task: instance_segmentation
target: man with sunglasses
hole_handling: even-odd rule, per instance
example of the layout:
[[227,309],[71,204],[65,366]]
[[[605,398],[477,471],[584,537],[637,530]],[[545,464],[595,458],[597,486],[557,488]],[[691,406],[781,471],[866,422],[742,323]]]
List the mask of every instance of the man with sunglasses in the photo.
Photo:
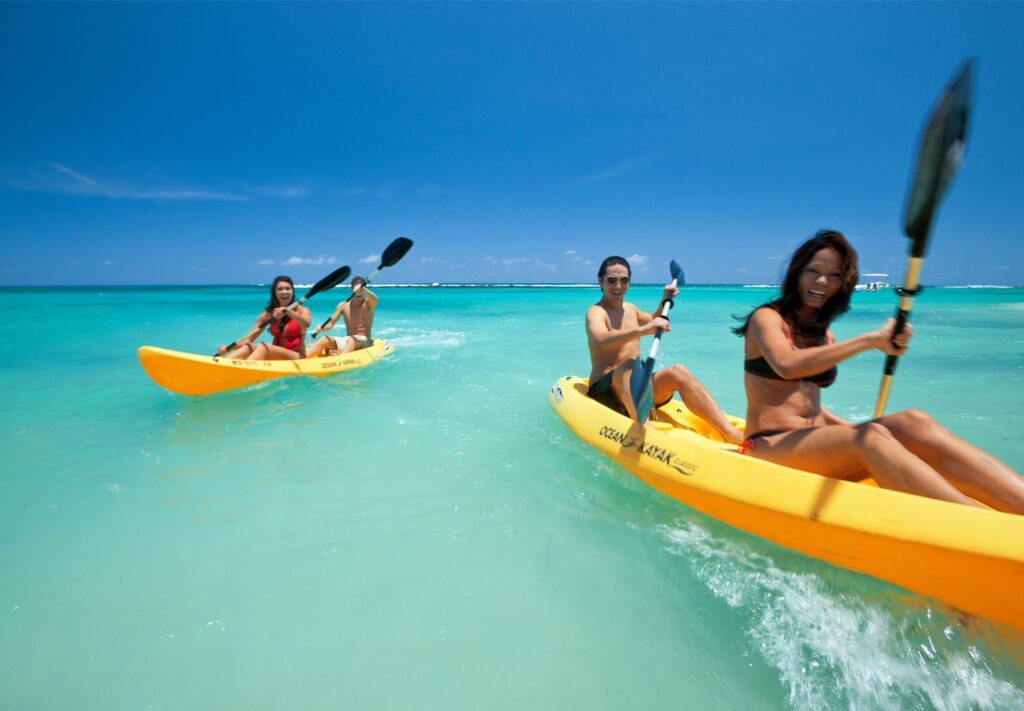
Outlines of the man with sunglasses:
[[[631,271],[627,259],[612,255],[603,261],[598,272],[598,281],[602,294],[601,299],[586,312],[586,328],[592,366],[588,396],[636,421],[637,416],[629,385],[632,368],[640,363],[640,336],[651,335],[659,328],[666,332],[671,330],[668,320],[645,312],[624,300],[630,284]],[[727,442],[738,444],[743,441],[742,433],[728,421],[710,394],[686,368],[677,364],[657,371],[651,380],[656,407],[664,405],[678,392],[687,408],[704,419],[717,430]],[[670,284],[665,287],[662,298],[654,313],[658,313],[665,302],[678,294],[678,289]]]

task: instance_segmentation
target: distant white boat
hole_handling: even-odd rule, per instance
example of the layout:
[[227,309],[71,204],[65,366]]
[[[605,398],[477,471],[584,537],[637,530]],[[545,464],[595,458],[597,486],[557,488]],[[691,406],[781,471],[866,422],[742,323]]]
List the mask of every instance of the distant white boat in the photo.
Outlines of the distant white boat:
[[861,275],[859,280],[855,287],[855,291],[867,291],[872,292],[886,290],[890,285],[888,281],[888,274],[880,273],[866,273]]

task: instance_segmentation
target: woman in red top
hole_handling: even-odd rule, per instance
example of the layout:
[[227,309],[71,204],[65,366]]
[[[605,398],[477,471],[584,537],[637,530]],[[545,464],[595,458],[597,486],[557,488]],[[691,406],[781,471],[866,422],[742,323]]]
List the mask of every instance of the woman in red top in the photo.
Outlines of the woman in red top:
[[[296,360],[305,357],[304,343],[306,330],[311,322],[311,312],[301,304],[290,310],[286,309],[295,299],[293,282],[289,276],[279,276],[274,279],[270,291],[270,301],[265,309],[258,317],[252,333],[241,340],[239,346],[234,351],[227,353],[224,345],[219,348],[220,353],[230,358],[240,358],[250,360]],[[262,333],[268,321],[273,339],[272,343],[253,343]]]

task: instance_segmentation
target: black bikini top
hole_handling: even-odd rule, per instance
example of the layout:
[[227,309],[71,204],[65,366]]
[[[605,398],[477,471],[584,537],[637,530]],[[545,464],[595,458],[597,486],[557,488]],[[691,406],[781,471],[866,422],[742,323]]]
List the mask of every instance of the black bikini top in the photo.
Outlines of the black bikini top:
[[[823,372],[801,378],[789,379],[780,376],[763,356],[754,358],[744,360],[744,371],[756,376],[774,380],[797,382],[809,382],[823,388],[828,387],[834,383],[838,374],[837,365]],[[783,319],[783,325],[788,339],[793,349],[797,350],[790,333],[789,325]],[[823,345],[827,343],[832,343],[832,339],[829,334],[814,345]]]

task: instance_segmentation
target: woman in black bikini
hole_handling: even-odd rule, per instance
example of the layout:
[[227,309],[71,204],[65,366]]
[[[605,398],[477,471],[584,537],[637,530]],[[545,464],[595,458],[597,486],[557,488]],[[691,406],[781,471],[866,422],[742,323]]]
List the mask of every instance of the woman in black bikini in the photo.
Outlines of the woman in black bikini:
[[748,436],[740,450],[751,456],[834,478],[857,480],[869,474],[883,487],[973,506],[972,498],[999,510],[1024,514],[1024,480],[1008,466],[950,433],[926,413],[916,410],[901,411],[860,425],[850,425],[820,404],[820,388],[830,386],[837,377],[839,363],[865,351],[876,349],[891,355],[903,355],[911,332],[907,330],[893,341],[894,319],[890,319],[879,329],[836,343],[828,329],[832,321],[847,311],[857,278],[857,254],[840,232],[822,230],[794,252],[778,298],[753,310],[733,332],[745,337],[744,360]]

